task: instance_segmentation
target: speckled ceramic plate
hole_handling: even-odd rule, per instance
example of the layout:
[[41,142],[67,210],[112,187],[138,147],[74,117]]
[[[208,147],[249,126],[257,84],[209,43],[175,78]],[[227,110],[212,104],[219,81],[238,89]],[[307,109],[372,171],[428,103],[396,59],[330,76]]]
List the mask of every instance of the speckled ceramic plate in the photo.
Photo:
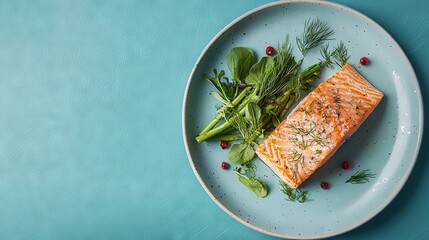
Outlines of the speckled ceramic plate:
[[[402,188],[412,169],[420,146],[423,124],[422,100],[418,83],[412,67],[401,49],[391,36],[371,19],[347,7],[323,1],[285,1],[268,4],[249,12],[234,21],[217,34],[204,50],[191,73],[185,95],[183,110],[183,131],[185,144],[191,165],[198,179],[211,198],[227,213],[245,225],[264,233],[274,236],[292,238],[322,238],[346,232],[366,222],[386,207]],[[269,195],[265,198],[258,198],[237,181],[237,177],[231,170],[221,170],[220,163],[227,160],[227,150],[222,150],[217,142],[207,142],[199,144],[194,140],[201,129],[216,115],[216,102],[208,93],[213,90],[211,85],[201,77],[203,73],[210,73],[213,68],[228,70],[226,64],[226,54],[234,46],[246,46],[252,48],[261,58],[267,45],[276,45],[284,40],[287,34],[293,39],[302,32],[304,21],[309,18],[318,18],[328,23],[335,32],[335,39],[330,44],[335,44],[342,40],[348,48],[351,57],[349,62],[376,87],[385,93],[385,97],[375,111],[359,129],[340,149],[332,158],[301,186],[309,192],[309,200],[302,204],[287,201],[278,186],[278,179],[271,170],[258,160],[255,161],[258,167],[257,174],[269,186]],[[365,184],[355,185],[344,183],[355,171],[369,169],[378,176]],[[318,50],[314,50],[307,55],[304,61],[305,66],[315,63],[320,57]],[[353,167],[348,171],[341,169],[341,162],[345,160],[351,161]],[[359,58],[366,55],[370,60],[370,64],[364,67],[359,64]],[[324,69],[321,79],[325,79],[334,73],[334,70]],[[330,182],[330,190],[324,190],[320,188],[320,181]],[[294,53],[297,57],[301,57],[293,40]]]

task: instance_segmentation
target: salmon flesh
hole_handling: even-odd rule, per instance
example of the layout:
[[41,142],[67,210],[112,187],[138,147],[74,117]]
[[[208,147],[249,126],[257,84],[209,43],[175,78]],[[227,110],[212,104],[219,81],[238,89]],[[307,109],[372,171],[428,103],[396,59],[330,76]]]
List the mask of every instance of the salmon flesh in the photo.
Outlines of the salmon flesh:
[[276,173],[289,187],[296,189],[332,156],[345,140],[349,138],[359,127],[377,106],[383,97],[383,93],[374,87],[363,77],[357,72],[353,66],[347,63],[345,66],[328,79],[322,83],[306,96],[279,125],[257,148],[256,152],[260,159]]

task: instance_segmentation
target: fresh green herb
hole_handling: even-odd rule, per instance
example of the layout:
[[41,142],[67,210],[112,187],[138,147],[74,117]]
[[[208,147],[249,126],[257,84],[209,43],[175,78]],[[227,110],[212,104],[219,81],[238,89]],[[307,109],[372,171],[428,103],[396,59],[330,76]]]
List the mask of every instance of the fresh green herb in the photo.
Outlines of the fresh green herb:
[[[292,123],[287,125],[287,127],[293,130],[296,136],[292,138],[291,139],[292,142],[300,148],[304,150],[313,143],[315,143],[318,145],[322,146],[326,146],[326,142],[325,144],[324,139],[322,136],[323,130],[323,128],[317,128],[315,123],[316,122],[312,121],[308,124],[302,123]],[[298,138],[299,135],[299,140]]]
[[329,48],[329,44],[326,44],[322,46],[320,51],[321,55],[324,60],[323,62],[324,66],[331,68],[334,68],[335,65],[342,67],[346,64],[350,56],[348,54],[347,49],[344,43],[342,41],[337,45],[330,52]]
[[240,132],[243,137],[243,141],[238,144],[234,144],[228,154],[228,158],[235,163],[242,164],[246,163],[251,160],[254,156],[255,152],[252,145],[258,145],[254,140],[262,134],[262,125],[261,110],[257,104],[253,102],[251,102],[244,108],[245,112],[244,117],[240,114],[235,113],[228,121],[232,122],[232,125]]
[[[237,47],[230,50],[227,56],[227,63],[232,75],[232,81],[227,78],[223,78],[226,82],[221,80],[224,74],[223,70],[218,73],[214,70],[214,77],[211,77],[205,74],[203,76],[213,84],[219,92],[210,92],[214,97],[224,105],[217,111],[218,113],[216,117],[200,132],[199,136],[200,136],[210,131],[221,119],[225,117],[225,113],[238,105],[247,97],[248,93],[252,88],[252,86],[246,84],[242,84],[242,81],[249,75],[251,67],[254,65],[255,61],[254,53],[251,49],[243,47]],[[203,140],[196,139],[199,142],[206,140],[220,133],[219,131],[215,133],[212,133]],[[244,85],[245,88],[241,90],[239,86]]]
[[252,164],[248,164],[241,167],[234,168],[234,172],[238,175],[238,180],[257,196],[262,198],[267,196],[268,192],[268,191],[267,187],[265,183],[256,178],[256,165]]
[[225,73],[222,69],[218,74],[216,69],[213,70],[214,76],[212,77],[208,75],[204,74],[204,78],[211,82],[218,92],[211,92],[211,95],[215,97],[219,101],[224,105],[217,110],[217,116],[203,129],[199,135],[204,134],[209,131],[224,117],[226,112],[230,111],[230,109],[236,107],[248,94],[248,93],[252,88],[250,85],[241,90],[240,87],[235,87],[240,83],[235,80],[230,81],[228,78],[223,77]]
[[303,166],[304,159],[304,155],[296,150],[294,149],[289,155],[289,161],[295,164],[298,163],[299,163]]
[[333,52],[334,52],[334,56],[335,62],[337,65],[341,67],[345,65],[350,57],[348,54],[347,49],[345,45],[341,40],[339,44],[340,45],[335,46]]
[[216,69],[213,70],[214,75],[213,77],[207,76],[209,75],[204,74],[204,78],[211,82],[219,92],[211,92],[212,95],[219,101],[225,105],[227,105],[231,106],[231,100],[235,98],[235,92],[234,88],[228,87],[227,84],[230,81],[222,81],[222,79],[228,80],[225,78],[223,78],[225,72],[222,70],[218,73]]
[[303,56],[305,56],[308,51],[320,45],[327,40],[331,40],[331,35],[335,32],[329,28],[326,22],[322,22],[320,19],[312,20],[308,19],[305,23],[304,28],[304,32],[300,38],[296,38],[297,45]]
[[367,170],[362,170],[358,171],[347,180],[346,183],[356,184],[360,184],[369,182],[370,177],[371,178],[375,178],[376,174],[371,174],[369,169],[365,169]]
[[282,192],[287,196],[289,201],[295,201],[295,200],[301,203],[305,202],[308,198],[308,191],[303,191],[298,188],[299,189],[293,189],[288,186],[288,185],[281,181],[279,181],[281,188]]
[[253,52],[251,49],[244,47],[235,47],[230,50],[227,56],[227,64],[230,71],[232,75],[232,78],[237,81],[241,81],[245,79],[248,75],[251,68],[254,64],[255,62],[255,57]]
[[274,65],[273,59],[270,57],[262,57],[259,62],[255,64],[251,67],[249,71],[249,75],[246,77],[245,81],[247,84],[251,84],[260,85],[264,80],[266,76],[266,73],[271,72]]
[[285,84],[299,73],[299,69],[301,62],[296,62],[292,54],[292,48],[287,37],[285,41],[281,46],[278,47],[277,54],[273,59],[273,63],[267,69],[265,77],[260,85],[260,104],[263,105],[267,99],[271,99],[280,93],[284,93],[288,86]]
[[255,152],[252,145],[244,141],[238,144],[233,144],[230,151],[228,153],[228,159],[235,163],[239,164],[243,164],[248,162],[253,159]]
[[286,83],[284,87],[286,89],[288,89],[292,92],[294,97],[294,101],[298,100],[303,89],[304,90],[308,90],[313,82],[318,79],[320,73],[319,71],[321,67],[321,63],[316,63],[307,68],[298,75]]
[[[262,60],[253,66],[253,72],[247,77],[248,83],[254,84],[253,86],[244,88],[232,102],[233,107],[222,107],[215,118],[203,130],[196,138],[199,143],[213,138],[219,135],[224,135],[231,131],[231,127],[234,119],[239,114],[244,115],[244,108],[251,102],[256,102],[262,110],[263,128],[267,129],[271,128],[277,119],[283,119],[288,109],[300,96],[302,90],[306,90],[319,77],[319,71],[322,65],[320,62],[312,65],[301,72],[299,70],[302,61],[296,62],[291,55],[290,45],[287,39],[283,46],[272,60]],[[227,121],[215,127],[221,118],[226,118]],[[275,114],[266,114],[272,110]],[[269,104],[268,100],[277,104]],[[231,113],[228,117],[226,113]]]

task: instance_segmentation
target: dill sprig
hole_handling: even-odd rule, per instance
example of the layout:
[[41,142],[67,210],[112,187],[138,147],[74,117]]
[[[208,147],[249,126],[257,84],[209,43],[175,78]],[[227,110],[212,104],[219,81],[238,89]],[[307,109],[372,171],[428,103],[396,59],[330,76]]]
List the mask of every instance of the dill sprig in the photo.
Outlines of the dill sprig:
[[356,184],[360,184],[369,182],[369,178],[375,178],[376,174],[372,174],[368,172],[371,170],[367,169],[366,170],[362,170],[358,171],[347,180],[346,183]]
[[299,189],[293,189],[288,186],[288,185],[281,181],[279,181],[282,192],[287,196],[289,201],[297,201],[300,203],[302,203],[306,201],[308,197],[308,191],[303,191]]
[[335,32],[329,28],[326,22],[322,22],[320,19],[313,20],[307,19],[304,26],[304,31],[301,37],[296,39],[297,45],[303,56],[305,56],[308,51],[320,45],[327,40],[331,40],[331,35]]
[[288,36],[287,36],[284,43],[280,46],[278,46],[277,55],[273,59],[272,65],[270,67],[272,68],[261,83],[260,90],[260,105],[263,105],[267,99],[269,99],[285,91],[288,86],[284,84],[297,75],[301,62],[296,62],[294,57],[292,54],[292,48]]
[[334,68],[334,64],[340,67],[344,66],[347,62],[350,56],[348,54],[347,49],[344,43],[342,41],[337,45],[330,51],[329,48],[329,44],[326,44],[322,46],[320,52],[322,56],[323,60],[323,65],[330,68]]

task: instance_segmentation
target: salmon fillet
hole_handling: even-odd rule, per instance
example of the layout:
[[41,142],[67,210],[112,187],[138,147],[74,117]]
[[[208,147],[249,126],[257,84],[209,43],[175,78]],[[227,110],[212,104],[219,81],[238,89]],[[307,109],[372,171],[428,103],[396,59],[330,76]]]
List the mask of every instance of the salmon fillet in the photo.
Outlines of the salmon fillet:
[[383,97],[383,93],[375,88],[363,77],[357,72],[353,66],[347,63],[345,66],[311,92],[296,106],[288,116],[257,148],[256,152],[260,159],[274,171],[289,187],[296,189],[332,156],[345,140],[353,134],[377,106]]

